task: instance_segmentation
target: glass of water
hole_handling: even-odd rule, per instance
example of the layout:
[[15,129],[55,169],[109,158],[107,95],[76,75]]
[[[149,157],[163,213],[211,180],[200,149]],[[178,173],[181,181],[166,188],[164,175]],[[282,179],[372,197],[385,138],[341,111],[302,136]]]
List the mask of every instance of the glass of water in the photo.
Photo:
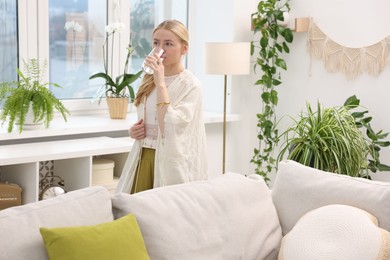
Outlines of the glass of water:
[[[154,47],[150,53],[149,52],[148,56],[153,56],[154,53],[157,53],[159,57],[161,57],[164,51],[162,48],[158,47]],[[145,73],[150,75],[153,74],[153,70],[149,67],[145,65],[145,60],[142,66],[142,68]]]

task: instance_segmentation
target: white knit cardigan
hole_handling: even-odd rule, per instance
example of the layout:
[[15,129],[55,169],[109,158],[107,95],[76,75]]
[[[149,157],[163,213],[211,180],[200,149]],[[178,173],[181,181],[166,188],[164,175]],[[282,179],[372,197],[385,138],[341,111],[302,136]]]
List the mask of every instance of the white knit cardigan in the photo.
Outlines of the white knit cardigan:
[[[199,81],[189,70],[184,70],[169,86],[168,91],[170,102],[164,120],[165,126],[164,133],[164,137],[161,136],[161,130],[158,131],[157,144],[155,157],[154,188],[169,185],[207,179],[207,166],[206,139],[205,128],[203,118],[202,95],[202,89]],[[129,193],[132,187],[135,173],[142,150],[143,140],[136,140],[129,154],[116,189],[116,193],[121,192]],[[144,118],[144,104],[142,102],[137,108],[138,119]]]

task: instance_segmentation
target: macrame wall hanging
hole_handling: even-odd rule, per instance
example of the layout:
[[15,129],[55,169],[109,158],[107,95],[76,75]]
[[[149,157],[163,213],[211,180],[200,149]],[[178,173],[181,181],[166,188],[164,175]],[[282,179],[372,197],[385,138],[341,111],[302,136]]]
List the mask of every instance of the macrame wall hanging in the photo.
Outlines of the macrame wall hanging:
[[372,76],[378,76],[383,71],[386,66],[390,66],[390,36],[372,45],[366,46],[359,48],[352,48],[341,45],[331,39],[314,23],[313,19],[310,20],[307,45],[311,58],[322,59],[326,69],[330,72],[340,72],[344,74],[348,80],[352,80],[356,78],[362,73],[366,73]]

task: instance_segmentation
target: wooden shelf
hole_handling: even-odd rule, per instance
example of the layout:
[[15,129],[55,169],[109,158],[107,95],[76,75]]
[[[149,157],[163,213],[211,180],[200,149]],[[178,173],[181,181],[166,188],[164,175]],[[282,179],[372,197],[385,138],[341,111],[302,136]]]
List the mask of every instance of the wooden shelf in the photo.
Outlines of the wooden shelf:
[[301,18],[295,18],[295,28],[291,30],[293,30],[295,32],[307,32],[309,29],[310,22],[310,18],[308,17],[303,17]]
[[[310,18],[308,17],[301,17],[299,18],[295,18],[294,28],[290,28],[292,31],[297,32],[307,32],[309,28],[310,20]],[[251,30],[254,31],[254,25],[253,18],[251,18]]]

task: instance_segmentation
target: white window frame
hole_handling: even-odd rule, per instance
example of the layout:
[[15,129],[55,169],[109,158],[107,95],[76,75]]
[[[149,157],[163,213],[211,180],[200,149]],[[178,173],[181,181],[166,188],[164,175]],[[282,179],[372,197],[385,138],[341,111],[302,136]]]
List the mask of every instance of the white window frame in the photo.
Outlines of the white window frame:
[[[45,60],[49,62],[49,4],[49,0],[18,0],[19,34],[19,64],[23,64],[23,60],[35,58],[41,61]],[[130,5],[128,0],[107,0],[107,17],[108,23],[115,22],[121,22],[125,24],[130,24]],[[67,108],[74,114],[80,113],[97,112],[108,109],[105,101],[92,103],[92,99],[66,99],[62,101]],[[119,74],[119,71],[122,71],[124,66],[127,52],[126,48],[128,44],[128,40],[130,35],[130,29],[127,25],[119,36],[116,42],[114,57],[113,70],[114,74]],[[48,72],[45,80],[49,80]],[[93,0],[88,0],[92,2]]]
[[[18,12],[19,50],[19,64],[23,64],[23,60],[27,60],[35,58],[39,61],[47,60],[49,63],[49,0],[18,0]],[[93,102],[93,99],[65,99],[61,101],[70,110],[72,114],[105,112],[108,108],[104,100]],[[117,22],[121,22],[126,25],[130,24],[130,0],[107,0],[107,19],[108,23]],[[113,68],[114,74],[118,75],[123,71],[127,52],[126,48],[129,42],[130,36],[130,27],[126,26],[124,30],[118,36],[119,40],[115,42],[115,48]],[[162,5],[159,13],[156,12],[156,22],[170,18],[172,2],[172,0],[161,1],[157,2]],[[45,80],[49,81],[49,73],[47,73]],[[190,8],[190,1],[188,1],[188,8]]]

